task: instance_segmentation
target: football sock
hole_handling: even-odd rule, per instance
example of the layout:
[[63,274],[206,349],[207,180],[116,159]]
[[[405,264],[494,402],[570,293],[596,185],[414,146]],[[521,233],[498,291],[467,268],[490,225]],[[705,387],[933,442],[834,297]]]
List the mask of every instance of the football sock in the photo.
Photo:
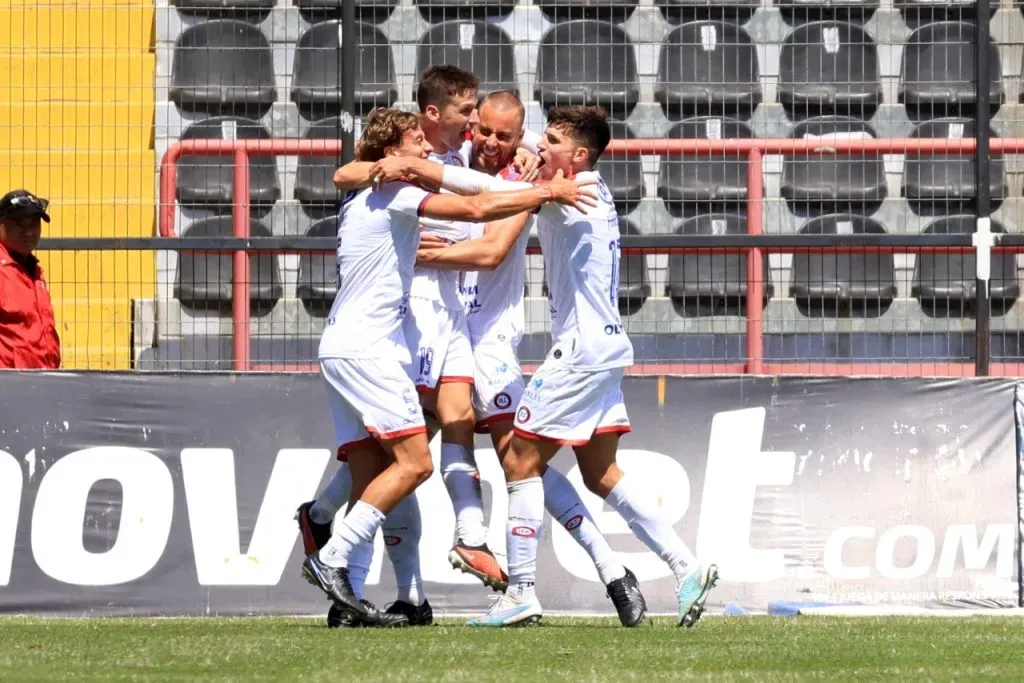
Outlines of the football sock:
[[371,565],[373,553],[373,542],[362,543],[355,547],[350,554],[348,567],[350,583],[356,596],[360,599],[364,599],[364,586]]
[[536,572],[536,557],[542,526],[544,507],[544,488],[540,477],[534,477],[507,484],[508,501],[507,541],[509,586],[521,590],[523,595],[528,597],[533,594]]
[[382,512],[373,506],[363,501],[357,501],[350,509],[344,519],[334,525],[334,530],[329,542],[319,551],[319,559],[325,564],[331,567],[347,567],[353,549],[362,543],[372,544],[373,539],[384,520],[385,516]]
[[389,513],[382,526],[382,530],[387,551],[394,568],[398,590],[398,600],[418,606],[423,602],[423,590],[419,551],[419,543],[422,531],[421,514],[416,496],[414,492],[403,500]]
[[548,467],[542,477],[545,506],[550,515],[568,531],[577,542],[585,549],[592,559],[598,571],[602,583],[606,585],[612,581],[625,576],[625,568],[616,558],[614,553],[600,531],[578,493],[566,477],[552,467]]
[[480,479],[471,447],[466,447],[458,444],[442,443],[440,461],[442,477],[454,507],[457,536],[466,546],[477,547],[485,544],[487,532],[485,524]]
[[624,519],[638,539],[646,545],[667,563],[679,582],[686,574],[689,564],[696,562],[696,558],[692,554],[670,524],[659,513],[657,507],[649,502],[649,494],[630,476],[624,475],[609,494],[606,500]]
[[337,512],[347,504],[351,490],[351,474],[347,463],[342,462],[331,478],[310,509],[309,514],[313,522],[319,524],[328,524],[332,522]]

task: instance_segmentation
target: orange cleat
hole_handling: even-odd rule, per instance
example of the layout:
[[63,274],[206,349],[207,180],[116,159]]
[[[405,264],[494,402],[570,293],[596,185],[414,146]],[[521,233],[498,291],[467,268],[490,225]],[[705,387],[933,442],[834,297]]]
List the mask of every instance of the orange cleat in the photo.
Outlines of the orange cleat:
[[496,591],[503,592],[508,588],[508,577],[486,544],[474,547],[468,546],[459,541],[452,549],[449,554],[449,561],[454,568],[473,575],[480,579],[484,584]]

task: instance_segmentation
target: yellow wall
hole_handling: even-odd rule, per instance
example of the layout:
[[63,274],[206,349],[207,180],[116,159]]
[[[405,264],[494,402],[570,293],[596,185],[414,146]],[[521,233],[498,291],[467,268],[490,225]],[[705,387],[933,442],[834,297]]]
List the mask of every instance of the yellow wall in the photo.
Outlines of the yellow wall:
[[[44,228],[44,237],[154,236],[156,172],[152,136],[154,116],[155,56],[153,50],[154,10],[152,0],[5,0],[0,7],[0,192],[23,187],[50,199],[52,223]],[[52,294],[66,369],[127,369],[131,358],[131,300],[155,297],[155,257],[152,252],[80,252],[40,252]]]

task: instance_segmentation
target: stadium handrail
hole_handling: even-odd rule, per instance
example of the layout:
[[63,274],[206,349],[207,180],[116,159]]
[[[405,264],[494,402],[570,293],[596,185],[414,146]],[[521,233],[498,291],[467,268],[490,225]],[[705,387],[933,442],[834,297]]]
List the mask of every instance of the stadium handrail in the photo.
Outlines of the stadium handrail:
[[[742,374],[803,374],[970,375],[965,363],[911,363],[896,365],[873,363],[765,363],[763,355],[763,253],[833,253],[972,252],[989,259],[992,252],[1024,253],[1024,235],[995,234],[992,250],[976,245],[972,235],[869,235],[839,236],[763,234],[763,176],[762,159],[765,154],[814,154],[822,156],[840,154],[973,154],[977,145],[974,138],[802,139],[751,139],[716,140],[694,139],[637,139],[612,141],[604,153],[609,156],[665,155],[731,155],[747,157],[747,235],[719,236],[623,236],[622,253],[746,253],[748,286],[746,300],[746,362],[715,366],[719,372]],[[182,140],[172,143],[161,158],[158,227],[160,237],[172,240],[179,251],[233,253],[233,370],[250,370],[250,312],[249,289],[250,253],[255,251],[284,253],[331,252],[335,242],[328,238],[270,238],[250,239],[249,156],[341,155],[342,141],[287,138],[251,140]],[[182,239],[174,231],[178,160],[186,155],[233,156],[233,239]],[[994,155],[1024,152],[1024,138],[992,138],[989,151]],[[1018,364],[992,364],[990,375],[1018,375]],[[537,252],[536,241],[531,241],[531,252]]]

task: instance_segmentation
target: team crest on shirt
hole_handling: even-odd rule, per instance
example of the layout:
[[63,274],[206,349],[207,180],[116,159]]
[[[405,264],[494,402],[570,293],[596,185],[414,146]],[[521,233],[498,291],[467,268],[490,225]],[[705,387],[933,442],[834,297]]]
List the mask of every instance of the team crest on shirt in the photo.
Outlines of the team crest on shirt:
[[527,407],[523,406],[519,408],[517,413],[516,418],[519,423],[525,423],[529,421],[531,417],[531,412]]
[[506,409],[511,406],[512,402],[510,395],[504,392],[500,392],[495,396],[494,401],[495,406],[500,409]]
[[600,179],[597,184],[597,188],[598,196],[602,201],[609,203],[613,203],[614,199],[611,193],[603,179]]

